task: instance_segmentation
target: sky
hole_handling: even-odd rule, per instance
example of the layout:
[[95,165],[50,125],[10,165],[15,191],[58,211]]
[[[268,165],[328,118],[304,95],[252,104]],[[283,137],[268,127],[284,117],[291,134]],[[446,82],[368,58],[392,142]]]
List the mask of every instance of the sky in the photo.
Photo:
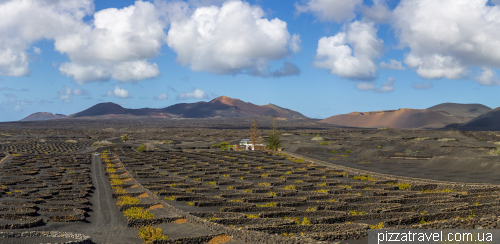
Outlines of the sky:
[[498,107],[500,55],[500,0],[274,0],[270,1],[256,0],[155,0],[149,1],[107,0],[0,0],[0,121],[16,121],[36,112],[48,112],[69,115],[103,102],[113,102],[127,108],[163,108],[174,104],[207,101],[223,95],[259,105],[272,104],[297,111],[311,118],[323,118],[355,111],[364,112],[405,108],[424,109],[444,102],[465,103],[478,103],[494,108]]

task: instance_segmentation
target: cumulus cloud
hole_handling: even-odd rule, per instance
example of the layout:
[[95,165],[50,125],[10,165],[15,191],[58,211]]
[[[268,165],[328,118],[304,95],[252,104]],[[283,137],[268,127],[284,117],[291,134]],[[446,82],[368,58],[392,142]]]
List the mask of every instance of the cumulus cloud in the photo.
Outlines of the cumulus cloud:
[[151,78],[158,77],[160,72],[156,63],[151,63],[146,60],[158,56],[162,46],[165,42],[166,35],[163,30],[165,24],[160,18],[161,14],[151,2],[136,1],[134,5],[122,9],[110,8],[99,11],[94,14],[93,26],[84,26],[77,32],[57,38],[54,45],[57,51],[68,55],[71,62],[63,63],[59,69],[61,73],[71,77],[81,84],[93,81],[105,81],[111,77],[121,82],[136,81]]
[[[31,43],[44,38],[48,39],[52,39],[65,34],[73,32],[82,24],[82,18],[86,15],[92,13],[94,9],[94,5],[92,0],[75,0],[55,1],[49,0],[29,1],[6,0],[1,2],[0,7],[0,16],[2,16],[2,23],[0,26],[0,52],[0,75],[11,76],[28,76],[31,72],[28,66],[30,58],[26,50],[28,49]],[[33,48],[34,54],[41,50],[37,48]]]
[[171,25],[167,37],[167,43],[178,55],[177,60],[180,64],[188,66],[194,71],[206,71],[217,74],[231,74],[246,73],[263,76],[268,66],[268,61],[280,59],[290,54],[288,47],[293,50],[298,51],[300,37],[291,37],[287,29],[287,23],[277,18],[271,20],[263,18],[264,12],[260,7],[252,6],[246,2],[238,1],[227,1],[221,7],[213,6],[197,8],[192,14],[176,19],[171,20]]
[[495,70],[489,68],[483,67],[482,70],[479,75],[476,76],[474,80],[478,83],[482,85],[488,86],[495,85],[500,85],[500,80]]
[[90,96],[89,92],[85,90],[79,88],[75,89],[71,89],[70,87],[66,86],[64,86],[64,89],[57,92],[57,98],[63,101],[64,102],[68,103],[72,102],[73,95],[74,96]]
[[402,66],[402,62],[397,60],[389,59],[389,63],[382,62],[379,64],[381,68],[395,70],[405,70],[406,68]]
[[365,5],[362,6],[362,9],[363,17],[369,19],[367,20],[373,21],[377,23],[387,23],[390,21],[392,13],[388,6],[386,2],[386,0],[373,0],[373,5],[369,7]]
[[[64,1],[40,0],[27,0],[21,1],[7,0],[0,3],[0,16],[4,17],[0,30],[0,75],[19,76],[26,76],[31,72],[28,67],[29,55],[26,51],[30,44],[42,39],[54,40],[55,51],[68,55],[70,61],[62,64],[59,68],[61,74],[71,77],[80,84],[95,81],[105,81],[111,78],[124,82],[140,80],[157,77],[160,73],[157,65],[148,61],[158,55],[166,37],[164,30],[166,26],[165,16],[151,2],[136,1],[134,5],[120,9],[110,8],[94,13],[94,7],[93,0],[68,0]],[[93,21],[89,22],[83,21],[83,17],[93,14]],[[33,54],[41,54],[42,50],[37,47],[33,47]],[[53,62],[53,67],[59,65]]]
[[18,96],[13,93],[9,93],[11,92],[7,93],[4,93],[4,96],[7,97],[16,97]]
[[[500,62],[500,24],[500,6],[487,4],[487,0],[470,1],[466,0],[444,0],[440,1],[428,0],[402,0],[393,12],[392,26],[396,31],[401,47],[409,47],[411,51],[406,55],[404,62],[420,76],[429,79],[437,79],[445,77],[449,79],[458,79],[466,77],[469,68],[475,66],[500,68]],[[487,80],[481,79],[477,82],[484,82],[488,84]]]
[[208,98],[208,97],[207,93],[200,89],[193,88],[192,91],[193,92],[187,93],[182,92],[178,94],[177,99],[204,99]]
[[423,90],[428,89],[432,87],[432,83],[430,82],[426,83],[422,82],[418,82],[413,85],[413,88],[417,90]]
[[154,97],[154,100],[166,100],[168,97],[167,92],[166,94],[165,92],[160,94],[156,97]]
[[382,93],[392,92],[394,89],[394,78],[392,77],[388,77],[388,81],[383,83],[382,87],[378,89],[375,89],[375,92]]
[[331,74],[337,75],[345,78],[357,80],[372,80],[376,78],[378,71],[375,61],[380,57],[383,49],[383,40],[379,39],[376,34],[377,30],[373,22],[355,21],[347,25],[347,31],[338,33],[334,36],[328,37],[322,37],[319,41],[315,60],[313,65],[319,68],[324,68],[329,70]]
[[307,0],[304,6],[296,2],[295,5],[297,15],[301,13],[309,12],[316,16],[316,17],[322,21],[330,21],[338,23],[345,21],[350,21],[356,17],[355,10],[361,6],[363,2],[362,0]]
[[113,96],[119,98],[126,99],[134,97],[128,93],[130,92],[126,90],[121,88],[117,85],[115,85],[115,89],[112,91],[107,91],[107,93],[103,96]]
[[383,84],[380,88],[376,88],[375,84],[371,81],[365,82],[360,82],[356,84],[356,88],[359,90],[366,91],[370,91],[370,90],[374,91],[378,93],[383,93],[392,92],[394,89],[394,78],[392,77],[388,77],[388,81],[387,82],[383,82]]

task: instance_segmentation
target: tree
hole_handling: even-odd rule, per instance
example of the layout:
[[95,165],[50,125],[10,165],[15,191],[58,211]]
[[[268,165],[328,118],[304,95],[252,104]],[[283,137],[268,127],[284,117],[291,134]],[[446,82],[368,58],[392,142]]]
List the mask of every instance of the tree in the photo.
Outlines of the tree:
[[277,117],[273,115],[271,129],[268,135],[267,144],[268,148],[275,150],[276,150],[284,145],[280,141],[279,137],[281,133],[277,125]]
[[253,146],[253,150],[255,150],[255,146],[257,143],[259,139],[260,135],[259,136],[258,124],[256,119],[254,119],[251,127],[250,136],[250,141],[252,142]]
[[121,141],[125,141],[124,142],[128,140],[128,136],[126,134],[121,137]]

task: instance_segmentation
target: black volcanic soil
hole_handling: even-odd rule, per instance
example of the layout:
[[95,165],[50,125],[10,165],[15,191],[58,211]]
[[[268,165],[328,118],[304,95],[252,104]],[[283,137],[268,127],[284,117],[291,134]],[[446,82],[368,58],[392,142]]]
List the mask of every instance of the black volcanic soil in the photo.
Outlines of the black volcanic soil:
[[[252,118],[239,118],[228,120],[211,119],[197,120],[75,121],[55,121],[0,123],[0,160],[8,155],[0,164],[0,227],[7,223],[24,223],[40,218],[44,222],[36,227],[8,230],[16,231],[56,230],[90,235],[94,243],[141,243],[135,223],[125,218],[110,184],[111,169],[124,181],[123,187],[130,196],[137,198],[158,217],[157,227],[162,228],[166,234],[182,243],[196,242],[204,243],[223,232],[210,230],[207,225],[218,223],[240,240],[232,239],[229,243],[256,242],[252,238],[262,236],[270,243],[282,243],[290,239],[303,244],[305,240],[330,240],[336,236],[345,237],[347,228],[354,234],[345,243],[366,243],[366,232],[370,226],[383,223],[385,227],[436,229],[443,228],[500,228],[499,205],[500,192],[499,159],[500,132],[490,131],[366,129],[339,128],[319,123],[315,120],[279,120],[284,148],[283,154],[264,152],[221,152],[209,146],[223,142],[238,143],[241,138],[248,138]],[[114,152],[108,164],[92,154],[97,150]],[[259,119],[262,136],[267,133],[270,120]],[[152,146],[152,151],[140,153],[134,150],[142,143]],[[71,215],[70,222],[53,222],[50,218]],[[90,146],[95,142],[104,140],[114,143],[108,146]],[[73,204],[67,209],[57,209],[55,204]],[[121,143],[119,138],[124,134],[129,135],[129,141]],[[239,236],[240,231],[257,231],[247,236]],[[303,222],[307,216],[310,224],[298,225],[294,221]],[[23,218],[11,220],[12,215]]]

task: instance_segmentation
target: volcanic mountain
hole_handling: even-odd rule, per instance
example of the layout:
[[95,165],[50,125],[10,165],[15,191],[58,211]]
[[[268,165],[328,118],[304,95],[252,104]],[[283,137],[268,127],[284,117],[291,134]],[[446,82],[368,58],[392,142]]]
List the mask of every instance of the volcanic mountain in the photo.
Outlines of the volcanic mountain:
[[454,116],[446,112],[436,111],[424,109],[399,109],[397,110],[393,110],[369,112],[355,112],[347,114],[338,115],[327,118],[321,121],[324,123],[333,124],[341,126],[354,127],[376,128],[387,127],[404,129],[407,128],[441,128],[448,124],[461,123],[465,122],[465,118]]
[[496,131],[500,130],[500,107],[495,109],[494,109],[484,114],[480,115],[464,124],[459,127],[459,129],[468,130],[487,130]]
[[83,111],[67,116],[67,118],[92,119],[120,119],[143,118],[199,118],[222,117],[243,117],[266,116],[275,116],[283,118],[303,119],[307,117],[295,111],[280,107],[272,104],[262,105],[261,106],[224,96],[222,96],[208,102],[186,103],[182,103],[163,108],[155,109],[148,108],[134,109],[130,109],[124,108],[117,104],[111,103],[101,103]]
[[486,113],[492,110],[491,108],[481,104],[468,104],[448,103],[443,103],[428,108],[426,109],[437,111],[443,111],[455,116],[460,116],[468,118],[473,118]]
[[19,121],[41,121],[45,120],[58,119],[66,117],[66,115],[58,114],[54,114],[47,112],[38,112],[30,115]]

